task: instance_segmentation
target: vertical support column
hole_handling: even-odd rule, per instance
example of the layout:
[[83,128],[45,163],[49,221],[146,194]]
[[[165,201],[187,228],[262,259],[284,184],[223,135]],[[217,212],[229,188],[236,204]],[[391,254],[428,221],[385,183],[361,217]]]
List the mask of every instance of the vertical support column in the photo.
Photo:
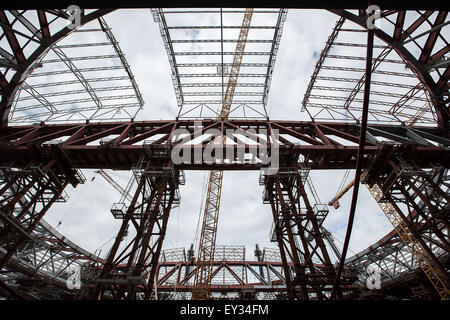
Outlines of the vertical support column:
[[[279,247],[285,274],[288,298],[305,300],[312,299],[329,299],[327,291],[334,281],[336,274],[323,240],[318,219],[314,213],[305,190],[304,183],[305,175],[298,171],[284,171],[280,169],[279,174],[272,176],[266,176],[265,189],[266,198],[270,202],[274,219],[276,236]],[[292,262],[292,269],[288,267],[288,257]],[[338,298],[343,297],[338,289]]]
[[276,234],[276,240],[278,244],[282,261],[285,278],[287,294],[288,299],[292,300],[300,298],[304,300],[308,300],[308,292],[306,287],[304,284],[300,285],[300,297],[296,291],[292,272],[289,266],[288,255],[293,264],[297,278],[304,275],[305,271],[300,262],[300,259],[298,254],[293,232],[289,217],[289,212],[280,208],[281,206],[277,189],[280,189],[279,181],[274,180],[273,182],[271,178],[267,180],[266,190],[268,191],[269,200],[271,205],[275,228],[274,231]]
[[[131,203],[125,213],[123,222],[109,254],[104,267],[95,283],[87,295],[88,299],[100,299],[107,298],[135,300],[139,292],[143,292],[144,298],[150,300],[160,253],[165,235],[171,207],[176,197],[176,190],[179,185],[177,172],[170,162],[169,166],[156,167],[148,160],[144,170],[139,173],[140,179]],[[132,240],[127,245],[123,245],[123,240],[129,233],[130,226],[134,228],[135,234]]]

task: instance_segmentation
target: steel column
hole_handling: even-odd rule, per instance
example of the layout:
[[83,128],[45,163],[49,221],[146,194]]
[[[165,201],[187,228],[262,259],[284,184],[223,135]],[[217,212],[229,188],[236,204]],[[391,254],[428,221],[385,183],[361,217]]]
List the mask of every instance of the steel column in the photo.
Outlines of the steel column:
[[[175,199],[175,192],[178,185],[178,177],[169,161],[161,167],[147,160],[143,167],[138,174],[140,179],[132,201],[125,214],[124,220],[98,279],[93,280],[96,284],[86,297],[90,299],[104,299],[112,296],[116,299],[136,299],[138,292],[143,292],[145,298],[149,300],[154,284],[154,280],[158,261],[167,226],[170,209]],[[129,244],[121,247],[123,241],[129,231],[130,226],[135,228],[136,234]]]

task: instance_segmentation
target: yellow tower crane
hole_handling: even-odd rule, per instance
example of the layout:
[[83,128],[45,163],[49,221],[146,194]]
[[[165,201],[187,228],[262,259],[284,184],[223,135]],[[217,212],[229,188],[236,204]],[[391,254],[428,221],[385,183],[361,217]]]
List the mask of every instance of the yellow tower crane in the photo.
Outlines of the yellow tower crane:
[[[390,203],[380,201],[383,195],[382,191],[378,184],[374,184],[372,187],[366,186],[369,192],[376,201],[406,247],[413,258],[421,268],[437,292],[443,300],[448,300],[450,297],[450,291],[447,287],[440,274],[429,260],[423,250],[420,244],[412,232],[402,221],[401,217]],[[354,186],[355,180],[352,180],[349,184],[340,191],[338,195],[331,200],[328,204],[336,209],[339,208],[339,199],[349,190]],[[409,127],[413,126],[426,111],[426,109],[422,108],[415,115],[411,116],[406,124]],[[362,179],[366,174],[365,172],[361,176]]]
[[[210,292],[212,269],[212,265],[214,256],[218,217],[220,205],[223,175],[223,171],[219,170],[212,170],[209,175],[208,186],[198,250],[197,266],[192,294],[192,300],[208,300],[210,296]],[[250,25],[253,13],[253,8],[247,8],[245,12],[230,72],[227,87],[220,114],[219,120],[227,120],[229,115],[238,78],[240,68],[247,39]],[[225,143],[225,138],[218,137],[211,143]]]

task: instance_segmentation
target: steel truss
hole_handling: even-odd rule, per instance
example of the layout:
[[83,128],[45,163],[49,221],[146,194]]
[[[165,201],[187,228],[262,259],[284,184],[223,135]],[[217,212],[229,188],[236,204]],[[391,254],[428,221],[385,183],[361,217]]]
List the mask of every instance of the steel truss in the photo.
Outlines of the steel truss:
[[[387,235],[361,252],[347,259],[345,263],[345,276],[349,278],[358,278],[354,284],[340,287],[346,299],[372,299],[378,297],[387,298],[411,298],[414,288],[426,282],[418,271],[419,267],[394,229]],[[229,246],[217,246],[219,252],[228,252],[215,258],[214,272],[216,283],[212,286],[213,298],[242,299],[287,299],[283,264],[279,249],[273,248],[255,249],[256,261],[242,260],[242,248]],[[184,248],[162,250],[159,266],[157,285],[158,299],[189,299],[192,288],[193,270],[195,263],[186,252]],[[421,232],[428,235],[424,240],[443,263],[450,260],[448,254],[428,240],[435,238],[431,229],[424,228]],[[375,267],[381,270],[380,290],[367,290],[368,270]],[[431,287],[426,287],[425,292],[434,299],[438,298]],[[293,270],[293,264],[288,255],[287,261],[289,268]],[[240,271],[246,268],[245,277],[240,278]],[[234,274],[228,271],[228,267],[235,270]],[[324,267],[320,264],[316,264],[316,268]]]
[[[135,170],[139,182],[131,203],[124,213],[124,220],[104,265],[93,280],[86,284],[81,298],[94,299],[106,299],[110,298],[135,300],[138,293],[144,295],[145,300],[151,297],[154,284],[157,265],[166,231],[167,224],[171,207],[174,200],[179,181],[178,170],[174,168],[170,161],[170,154],[159,155],[159,161],[143,161],[141,167]],[[126,234],[131,231],[130,226],[134,228],[135,236],[126,246],[122,243]]]
[[[375,30],[376,41],[374,47],[374,57],[372,65],[372,74],[371,107],[369,111],[369,122],[414,124],[427,125],[437,123],[441,126],[448,128],[448,85],[450,74],[450,67],[447,56],[450,46],[443,27],[448,24],[447,11],[429,11],[382,10],[378,26]],[[367,13],[361,10],[356,14],[346,10],[329,10],[342,17],[337,22],[319,58],[302,102],[302,111],[306,110],[312,119],[321,120],[360,120],[362,109],[362,90],[365,81],[364,56],[366,49],[363,38],[366,30]]]
[[[225,298],[230,299],[273,299],[285,297],[285,288],[282,264],[280,260],[267,260],[263,258],[258,261],[245,261],[245,248],[241,246],[220,246],[216,246],[214,259],[212,264],[211,283],[211,299],[221,299]],[[187,259],[183,248],[167,250],[163,251],[163,256],[170,252],[170,258],[161,259],[158,267],[157,286],[157,290],[159,294],[159,299],[189,299],[193,288],[193,278],[197,267],[194,261]],[[263,254],[264,256],[267,250],[277,252],[276,249],[264,248]],[[174,251],[179,253],[174,255]]]
[[[263,300],[286,299],[286,282],[283,265],[280,256],[280,250],[272,248],[265,248],[261,251],[257,246],[255,254],[258,259],[254,261],[245,260],[245,248],[241,246],[216,246],[216,249],[211,277],[211,299],[242,299]],[[184,248],[164,250],[161,254],[162,258],[158,266],[158,274],[156,284],[159,299],[189,299],[191,295],[196,264],[186,256]],[[293,268],[293,264],[289,259],[287,263],[289,268]],[[355,287],[347,286],[345,290],[355,290]]]
[[[10,166],[1,167],[0,212],[1,216],[0,245],[1,256],[0,263],[0,269],[8,265],[8,269],[15,273],[18,269],[27,274],[36,274],[48,271],[47,267],[51,266],[56,275],[64,271],[67,266],[64,261],[53,261],[49,264],[47,259],[51,259],[58,255],[57,250],[53,253],[44,250],[49,248],[49,239],[39,237],[42,233],[41,219],[53,204],[57,202],[65,202],[67,198],[63,190],[69,182],[74,186],[84,182],[81,175],[72,169],[62,169],[63,161],[54,159],[45,164],[30,161],[25,167],[19,170]],[[58,282],[57,275],[51,281]],[[12,281],[7,276],[6,281]],[[8,263],[12,259],[14,263]]]
[[[439,295],[428,280],[409,249],[398,235],[395,229],[378,241],[359,253],[351,257],[346,260],[344,269],[346,274],[353,275],[357,275],[359,279],[356,283],[361,284],[361,287],[349,295],[349,299],[358,297],[362,298],[385,297],[392,297],[408,299],[412,297],[414,287],[421,286],[425,286],[427,295],[435,299],[440,299]],[[443,252],[441,247],[436,244],[436,236],[431,228],[421,228],[422,239],[442,264],[448,264],[449,258],[448,252]],[[368,290],[366,285],[370,269],[378,269],[381,273],[380,284],[381,288],[378,290]]]
[[98,262],[99,258],[84,250],[63,236],[42,219],[53,203],[67,202],[68,196],[63,190],[69,181],[74,185],[84,182],[84,178],[79,172],[75,172],[70,179],[66,178],[66,173],[62,174],[56,163],[53,161],[46,166],[30,162],[29,166],[20,171],[12,167],[1,167],[0,183],[2,193],[0,260],[3,269],[0,272],[0,279],[7,288],[5,295],[15,298],[42,299],[55,299],[63,297],[73,297],[74,293],[67,289],[67,281],[74,268],[80,268],[86,264]]
[[[199,126],[192,121],[128,122],[101,124],[51,125],[46,124],[6,128],[8,116],[19,88],[51,46],[71,32],[67,27],[50,29],[49,25],[55,21],[66,21],[69,15],[63,10],[37,10],[38,33],[22,12],[0,12],[0,23],[9,48],[0,50],[2,71],[0,75],[2,128],[0,132],[0,163],[4,166],[2,188],[2,228],[14,231],[2,236],[2,262],[8,260],[2,275],[16,276],[16,272],[26,273],[35,279],[37,274],[46,275],[45,280],[52,279],[47,266],[64,279],[64,264],[43,263],[35,274],[25,267],[29,252],[43,252],[26,249],[42,240],[24,235],[44,234],[42,217],[51,204],[61,199],[60,185],[55,183],[54,176],[61,180],[62,186],[81,182],[73,168],[107,168],[132,169],[145,154],[149,162],[161,164],[161,153],[166,155],[179,140],[173,134],[175,129],[186,128],[189,139],[184,140],[183,153],[195,147],[206,148],[213,139],[206,134],[207,129],[219,129],[219,134],[225,137],[227,128],[242,129],[242,134],[233,133],[227,141],[242,142],[242,135],[261,145],[278,145],[280,149],[281,168],[289,167],[292,172],[306,168],[354,168],[359,141],[359,125],[343,123],[260,121],[205,121]],[[373,74],[383,76],[380,82],[375,78],[371,83],[380,87],[372,93],[377,96],[370,110],[374,121],[413,124],[438,124],[439,128],[431,127],[409,128],[401,126],[368,125],[364,168],[370,169],[366,182],[370,186],[378,186],[384,200],[401,220],[400,225],[416,237],[415,245],[433,265],[427,269],[415,256],[401,236],[392,232],[373,246],[346,261],[346,276],[352,276],[357,271],[363,284],[363,267],[376,263],[383,271],[383,291],[400,285],[422,270],[429,277],[430,269],[435,270],[441,282],[448,288],[448,276],[443,269],[448,262],[448,177],[445,169],[449,167],[448,146],[448,80],[450,75],[447,54],[450,48],[441,28],[448,24],[446,11],[432,11],[414,12],[390,10],[382,12],[382,19],[389,27],[375,30],[375,35],[385,43],[376,43],[374,48],[381,51],[373,65]],[[131,217],[126,218],[115,244],[116,250],[128,258],[127,264],[112,264],[120,259],[110,253],[108,262],[93,272],[102,272],[103,278],[89,283],[83,292],[85,296],[97,298],[97,291],[105,298],[109,296],[125,298],[150,297],[152,275],[157,275],[156,267],[165,228],[164,215],[151,218],[141,215],[133,216],[135,207],[131,206],[125,210]],[[310,224],[297,223],[295,212],[302,212],[301,205],[291,206],[289,201],[302,199],[307,202],[301,178],[283,177],[277,176],[267,178],[271,185],[275,220],[284,222],[283,236],[290,238],[307,234],[314,238],[319,233],[313,232],[315,216]],[[340,81],[348,86],[337,89],[329,85],[312,85],[311,89],[326,91],[315,95],[317,99],[329,99],[330,92],[337,92],[336,101],[344,101],[358,121],[358,93],[363,85],[364,76],[352,78],[341,76],[347,72],[360,72],[357,62],[364,61],[358,56],[324,53],[323,58],[347,61],[348,65],[318,67],[315,80]],[[328,287],[322,282],[314,285],[303,276],[313,269],[323,271],[324,263],[303,269],[301,259],[296,259],[287,273],[292,279],[292,284],[288,286],[291,297],[308,291],[306,297],[326,298]],[[174,197],[176,188],[162,192],[151,188],[166,178],[143,174],[142,185],[148,186],[154,193],[147,194],[136,192],[135,198],[148,196],[148,209],[155,198]],[[131,256],[150,257],[149,279],[143,283],[126,277],[127,272],[145,274],[145,267],[135,263]],[[262,164],[240,163],[233,152],[232,161],[211,165],[217,169],[262,169]],[[136,252],[119,247],[130,223],[136,228]],[[357,14],[344,10],[331,11],[365,28],[367,16],[361,9]],[[278,231],[278,237],[288,255],[305,254],[305,247],[281,238]],[[81,26],[112,10],[95,10],[88,14],[83,13]],[[249,88],[265,88],[263,84],[248,81],[237,85],[246,90],[240,94],[245,97],[251,94]],[[338,42],[331,38],[334,48],[365,48],[357,42]],[[221,83],[188,83],[187,88],[221,88]],[[176,169],[205,169],[206,162],[178,165]],[[154,234],[140,233],[152,219],[159,228]],[[382,71],[381,64],[407,66],[407,70]],[[318,256],[325,261],[317,241],[310,258]],[[48,166],[55,175],[47,175],[47,171],[29,170],[32,162],[38,169]],[[210,56],[220,51],[198,51],[198,57]],[[27,87],[43,105],[46,101],[34,91],[37,87]],[[31,33],[27,36],[16,28],[20,22]],[[404,91],[393,94],[385,91],[386,85]],[[200,30],[219,30],[218,26],[196,26]],[[261,68],[260,62],[246,62],[248,68]],[[359,34],[353,29],[340,28],[339,33]],[[322,70],[329,72],[339,71],[341,75],[317,75]],[[199,67],[193,61],[178,66],[185,68]],[[331,113],[342,106],[327,105],[326,112]],[[384,105],[387,97],[391,97],[388,111],[378,107]],[[244,153],[251,150],[252,143],[242,143]],[[18,35],[28,39],[25,45],[19,44]],[[174,41],[178,45],[195,44],[188,41]],[[192,142],[196,133],[200,133],[200,142]],[[411,75],[417,77],[420,82],[410,83]],[[69,50],[73,45],[67,44],[58,49]],[[263,45],[265,41],[250,41],[255,45]],[[274,129],[279,130],[280,136],[274,139]],[[199,41],[197,46],[215,42]],[[189,25],[173,29],[188,30]],[[198,105],[192,109],[198,111],[204,105]],[[43,248],[55,248],[41,242]],[[46,20],[51,15],[55,18],[50,23]],[[215,67],[208,62],[201,67]],[[170,204],[161,210],[168,213]],[[213,78],[201,73],[200,78]],[[263,51],[250,56],[265,55]],[[223,67],[217,73],[226,74]],[[405,81],[390,81],[395,77]],[[68,262],[78,259],[68,256]],[[63,80],[56,85],[69,84]],[[123,279],[107,278],[117,275]],[[58,164],[50,164],[55,157]],[[325,279],[324,272],[317,278]],[[428,103],[427,109],[419,103]],[[154,247],[150,239],[156,238]],[[32,263],[39,264],[35,256]],[[289,226],[293,222],[297,228]],[[14,181],[8,179],[12,174]]]
[[[358,274],[363,285],[366,279],[365,271],[370,264],[375,264],[383,271],[382,276],[382,282],[383,288],[386,286],[401,286],[405,275],[411,275],[418,267],[408,252],[402,242],[396,237],[395,233],[391,233],[375,245],[361,253],[351,258],[346,261],[346,268],[350,275]],[[420,231],[425,235],[424,239],[440,259],[446,255],[442,256],[442,247],[436,246],[436,236],[431,228],[424,228]],[[280,254],[274,250],[267,252],[265,250],[262,257],[271,257],[265,260],[271,261],[275,261]],[[175,259],[164,253],[161,260],[165,262],[173,260],[179,260],[177,256]],[[364,286],[357,286],[352,288],[359,291],[363,291]],[[221,256],[214,260],[222,261]],[[169,288],[162,286],[160,289],[165,290]],[[445,176],[443,180],[447,181],[449,177]],[[239,260],[237,256],[230,260]],[[229,253],[223,256],[230,256]],[[219,292],[220,287],[216,287]],[[354,272],[356,269],[357,273]]]
[[[142,109],[144,102],[129,65],[115,38],[105,20],[101,16],[97,20],[99,27],[95,28],[82,27],[74,31],[74,36],[65,38],[56,44],[50,47],[48,53],[35,62],[35,67],[30,73],[27,78],[19,87],[9,117],[9,123],[33,123],[41,121],[52,122],[77,122],[87,120],[101,120],[108,119],[127,120],[135,117],[138,111]],[[83,43],[83,38],[86,33],[99,42]],[[102,70],[102,77],[97,76]]]
[[[76,291],[68,289],[67,282],[73,271],[77,269],[81,270],[87,266],[105,263],[100,258],[88,252],[66,238],[41,218],[39,223],[24,241],[22,245],[17,249],[16,253],[0,273],[0,278],[8,286],[18,293],[23,297],[30,299],[51,299],[74,298]],[[12,296],[13,299],[18,297],[8,292],[4,292],[3,296]],[[3,247],[1,249],[1,258],[6,253]]]
[[[265,187],[263,199],[271,205],[274,221],[274,237],[278,244],[286,278],[287,295],[289,299],[299,299],[303,300],[314,299],[324,300],[329,298],[325,291],[330,288],[336,276],[335,270],[331,262],[320,228],[329,210],[321,211],[319,205],[313,206],[310,202],[306,193],[304,184],[308,176],[309,170],[300,170],[289,168],[281,168],[276,175],[266,176],[263,182]],[[342,280],[342,284],[351,284],[351,279]],[[288,265],[288,258],[293,264],[290,271]],[[338,298],[342,298],[341,292],[338,290]]]
[[449,285],[449,278],[445,265],[450,247],[448,214],[449,206],[449,192],[447,170],[437,165],[428,170],[424,170],[412,162],[406,161],[398,154],[384,164],[379,158],[375,160],[365,179],[373,191],[388,218],[393,225],[399,236],[412,257],[414,265],[421,268],[431,284],[442,299],[448,299],[450,294]]
[[[162,159],[168,159],[180,136],[172,136],[176,128],[186,129],[188,139],[183,140],[187,147],[195,137],[198,147],[205,148],[214,138],[207,134],[207,129],[219,128],[219,134],[227,135],[226,128],[240,128],[242,136],[235,132],[227,136],[227,141],[242,142],[245,133],[259,143],[256,135],[264,133],[262,143],[277,141],[280,148],[280,164],[285,168],[289,165],[290,171],[297,171],[308,164],[315,168],[353,168],[357,149],[359,127],[354,124],[333,124],[245,120],[241,121],[205,121],[200,126],[192,121],[172,121],[105,123],[74,125],[15,126],[3,130],[0,139],[2,143],[2,164],[20,168],[26,168],[26,162],[21,163],[21,159],[46,161],[46,151],[49,159],[56,155],[65,160],[68,168],[102,167],[107,168],[134,168],[138,175],[141,188],[145,185],[151,189],[149,201],[138,201],[150,207],[157,195],[174,200],[175,189],[158,194],[157,181],[164,183],[167,178],[144,174],[135,167],[143,155],[150,160],[147,164],[154,167],[161,167]],[[131,203],[124,213],[124,222],[107,264],[101,269],[103,273],[98,282],[90,283],[84,292],[86,297],[96,298],[99,293],[118,297],[135,298],[137,291],[149,298],[152,280],[156,272],[154,266],[147,269],[152,274],[147,283],[133,282],[126,278],[127,270],[139,278],[146,269],[131,258],[157,258],[168,211],[156,218],[153,246],[148,250],[145,244],[142,226],[155,220],[149,219],[142,215],[126,216],[138,212]],[[299,198],[305,199],[302,177],[289,175],[269,177],[272,203],[276,213],[280,213],[285,227],[283,231],[285,236],[306,237],[312,247],[291,245],[280,237],[289,260],[296,255],[292,252],[304,253],[303,259],[298,258],[291,269],[296,270],[289,278],[292,282],[289,288],[302,287],[317,292],[308,294],[308,298],[318,297],[326,298],[330,287],[323,283],[311,283],[307,276],[311,270],[321,270],[323,279],[329,279],[333,268],[318,248],[322,249],[316,233],[311,227],[315,224],[297,218],[296,212],[305,212],[300,206]],[[379,153],[390,155],[389,150],[393,150],[409,161],[414,161],[425,168],[433,168],[435,159],[439,159],[441,166],[448,167],[448,141],[437,128],[411,128],[391,126],[372,125],[368,127],[366,169]],[[136,235],[134,243],[119,251],[120,243],[130,223],[136,228]],[[242,168],[238,163],[228,162],[216,165],[222,170]],[[321,264],[304,267],[306,277],[300,278],[302,261]],[[205,164],[201,162],[195,165],[179,164],[177,168],[202,168]],[[247,163],[242,167],[248,169],[261,169],[261,164]],[[295,224],[293,230],[286,225],[284,211],[291,214],[287,221]],[[280,133],[277,139],[273,140],[273,132],[267,129],[277,128]],[[241,147],[250,152],[251,146],[249,141]],[[131,249],[132,245],[142,249],[143,255]],[[145,197],[144,193],[136,191],[135,199]],[[286,205],[291,198],[296,200],[296,206]],[[316,226],[320,227],[320,219],[314,216]],[[291,295],[299,293],[295,289],[288,291]],[[342,157],[342,152],[348,152],[347,158]],[[305,248],[312,254],[308,257]],[[64,142],[57,140],[65,136]],[[313,209],[309,203],[309,213]],[[384,162],[390,158],[385,155]],[[189,149],[196,147],[190,144]],[[320,251],[320,258],[316,257]]]
[[[410,194],[405,200],[403,192],[390,199],[384,198],[383,192],[380,188],[383,183],[384,177],[376,184],[372,184],[369,188],[377,200],[382,199],[378,203],[389,220],[393,224],[394,230],[368,248],[345,260],[345,272],[359,277],[358,283],[362,285],[360,289],[354,291],[349,297],[359,297],[364,299],[393,297],[397,299],[406,298],[422,299],[427,298],[437,299],[442,298],[434,284],[439,282],[439,273],[435,275],[434,265],[437,260],[437,267],[442,275],[442,265],[447,265],[450,258],[448,251],[448,228],[431,216],[424,201],[424,195],[419,196],[409,190]],[[411,167],[400,170],[396,164],[394,169],[390,168],[398,174],[397,179],[412,179],[416,174],[416,180],[411,180],[415,185],[429,196],[431,190],[439,189],[443,192],[448,193],[449,181],[448,170],[438,166],[427,170],[415,170],[411,171]],[[381,274],[379,290],[368,290],[364,286],[368,278],[369,270],[379,270]],[[437,205],[445,211],[445,201]],[[369,178],[365,174],[363,182],[368,185]],[[414,293],[416,288],[421,288],[421,294]],[[431,179],[427,182],[423,180],[426,174]],[[378,179],[372,176],[371,184]],[[428,202],[437,199],[432,195]],[[393,193],[400,193],[394,186]],[[391,174],[391,183],[395,175]],[[393,183],[405,183],[399,180]],[[426,277],[431,278],[431,284]],[[431,182],[435,186],[430,187]],[[449,278],[446,274],[443,278]],[[377,161],[382,161],[380,157]],[[442,202],[442,197],[438,200]],[[404,167],[404,161],[401,166]]]
[[[3,9],[0,13],[0,21],[3,33],[0,36],[1,39],[6,39],[8,44],[2,47],[0,51],[1,60],[0,69],[0,86],[2,98],[0,105],[1,126],[6,126],[10,116],[10,112],[13,107],[17,94],[26,78],[41,64],[37,63],[49,52],[54,45],[77,29],[70,24],[70,14],[65,10],[38,10],[34,11],[20,10],[11,10],[8,12]],[[113,9],[101,9],[97,10],[81,10],[80,21],[80,27],[113,11]],[[41,97],[38,101],[45,102]],[[79,83],[78,79],[75,80]]]
[[[194,10],[152,9],[154,21],[158,23],[172,72],[172,79],[179,108],[178,118],[217,118],[221,116],[221,109],[224,102],[228,79],[233,60],[235,43],[239,42],[236,32],[239,32],[242,16],[245,10],[234,10],[230,9],[198,11]],[[244,52],[238,81],[236,85],[235,99],[230,107],[230,118],[267,118],[266,106],[272,77],[283,28],[287,13],[286,9],[255,9],[252,18],[254,22],[249,28],[249,37],[246,41],[247,50]],[[204,17],[213,18],[214,22],[207,25],[199,25]],[[179,17],[197,22],[189,25],[179,23]]]
[[[51,159],[49,151],[63,153],[69,158],[74,168],[94,168],[131,170],[146,153],[155,158],[159,152],[170,152],[176,147],[181,156],[186,155],[187,161],[176,165],[180,169],[204,169],[206,164],[212,170],[259,170],[266,166],[255,152],[259,148],[265,147],[270,157],[270,150],[278,150],[280,167],[307,167],[311,169],[354,169],[359,139],[359,128],[358,124],[285,121],[232,120],[228,121],[216,121],[207,119],[201,122],[191,120],[70,124],[16,126],[3,129],[0,135],[0,163],[23,168],[32,159]],[[394,149],[401,150],[405,159],[414,161],[425,168],[438,159],[443,167],[448,168],[449,156],[447,149],[449,141],[441,129],[425,127],[418,129],[399,126],[370,125],[366,137],[366,153],[364,161],[364,168],[368,166],[371,160],[378,150],[394,144]],[[209,162],[203,156],[199,159],[194,158],[196,150],[204,154],[212,150],[223,153],[224,161]],[[214,136],[227,136],[226,144],[213,144]],[[253,156],[253,160],[245,159],[244,155]]]

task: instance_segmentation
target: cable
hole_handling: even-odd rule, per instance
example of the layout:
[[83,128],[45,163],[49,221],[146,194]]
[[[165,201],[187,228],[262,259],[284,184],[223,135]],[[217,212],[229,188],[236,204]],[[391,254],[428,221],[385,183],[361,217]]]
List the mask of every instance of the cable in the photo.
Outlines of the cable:
[[365,146],[367,126],[368,112],[370,93],[370,87],[374,37],[374,30],[369,28],[367,32],[367,46],[366,65],[363,102],[363,107],[361,119],[361,125],[358,151],[357,156],[356,165],[355,180],[347,228],[344,244],[341,257],[336,275],[335,281],[334,281],[330,298],[331,300],[335,299],[346,256],[351,234],[355,213],[359,188]]
[[180,214],[180,205],[177,209],[177,226],[176,230],[177,228],[176,243],[176,247],[180,246],[179,245],[179,230]]
[[[86,191],[86,189],[84,189],[81,187],[79,188],[83,189],[79,192],[77,192],[76,191],[75,196],[73,199],[69,198],[68,202],[72,200],[72,202],[77,203],[79,202],[75,200],[79,199]],[[71,212],[72,211],[68,208],[66,208],[64,216],[60,220],[55,228],[56,229],[58,229],[62,224],[67,217]]]
[[97,250],[95,251],[100,250],[105,246],[111,241],[115,238],[116,238],[116,235],[113,236],[113,237],[101,246],[100,247],[96,249]]
[[[334,239],[335,240],[341,244],[342,246],[343,244],[343,242],[339,240],[336,236],[332,235],[331,235]],[[355,250],[354,252],[349,246],[349,249],[348,250],[352,252],[350,253],[356,254]]]
[[343,189],[345,185],[345,183],[349,175],[350,171],[350,169],[349,170],[348,168],[344,174],[342,181],[341,179],[341,184],[340,184],[335,196],[336,198],[339,194]]
[[223,17],[222,8],[220,8],[220,14],[221,32],[221,69],[222,87],[221,85],[222,93],[222,104],[224,100],[224,69],[223,50]]
[[127,176],[117,173],[117,171],[115,170],[109,170],[109,174],[114,175],[120,178],[128,180],[131,178],[128,176]]
[[205,193],[206,193],[206,171],[204,171],[203,181],[202,185],[201,202],[198,218],[196,230],[194,237],[194,251],[196,247],[197,249],[197,245],[199,236],[200,223],[202,216]]

